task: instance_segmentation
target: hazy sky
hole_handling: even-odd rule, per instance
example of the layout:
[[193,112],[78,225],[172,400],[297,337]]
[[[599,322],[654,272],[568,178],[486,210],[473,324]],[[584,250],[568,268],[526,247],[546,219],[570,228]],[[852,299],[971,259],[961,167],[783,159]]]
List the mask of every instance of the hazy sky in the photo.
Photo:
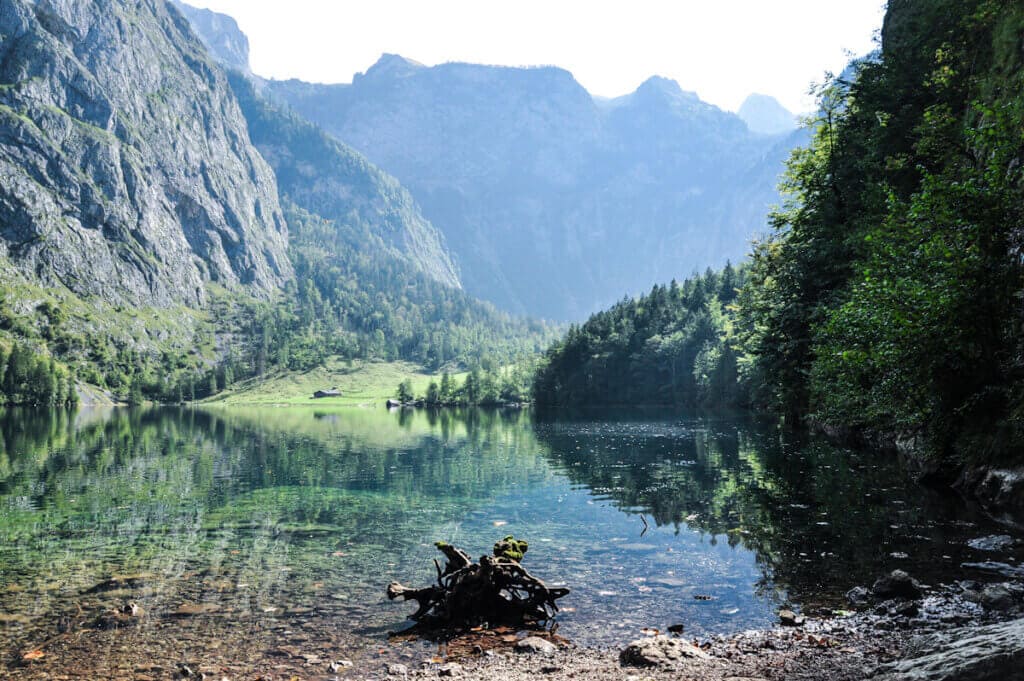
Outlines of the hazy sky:
[[364,71],[384,52],[396,53],[429,65],[451,61],[519,66],[549,64],[567,68],[593,95],[616,96],[633,91],[647,76],[660,75],[677,80],[684,89],[696,91],[704,100],[733,111],[751,91],[773,95],[794,113],[810,110],[814,101],[806,94],[810,83],[820,81],[825,71],[841,72],[850,54],[870,52],[883,15],[884,0],[591,0],[206,0],[187,0],[191,4],[232,15],[250,38],[252,69],[261,76],[323,82],[351,82],[353,74]]

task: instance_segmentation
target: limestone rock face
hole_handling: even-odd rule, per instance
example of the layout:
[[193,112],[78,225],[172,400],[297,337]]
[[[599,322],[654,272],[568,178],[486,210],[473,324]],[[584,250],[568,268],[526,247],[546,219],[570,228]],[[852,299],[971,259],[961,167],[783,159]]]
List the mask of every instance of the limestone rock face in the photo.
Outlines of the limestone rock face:
[[64,285],[78,294],[137,305],[201,304],[210,280],[229,287],[244,286],[257,295],[269,294],[292,275],[286,253],[287,231],[278,201],[274,174],[249,141],[247,126],[222,71],[214,64],[180,12],[160,0],[0,0],[0,253],[24,273],[46,285]]

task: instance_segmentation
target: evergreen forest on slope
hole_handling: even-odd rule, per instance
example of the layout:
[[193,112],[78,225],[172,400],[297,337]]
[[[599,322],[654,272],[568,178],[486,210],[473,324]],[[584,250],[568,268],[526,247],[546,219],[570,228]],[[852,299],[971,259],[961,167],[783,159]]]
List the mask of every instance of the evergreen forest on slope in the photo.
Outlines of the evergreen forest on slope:
[[536,400],[551,404],[651,403],[751,405],[779,414],[792,425],[809,421],[837,432],[915,438],[939,475],[954,475],[959,462],[1018,461],[1024,414],[1024,252],[1024,63],[1024,6],[1007,0],[933,1],[891,0],[884,23],[881,50],[821,88],[811,144],[793,153],[784,184],[786,202],[772,214],[773,233],[754,245],[750,263],[676,283],[593,316],[550,349],[535,382]]

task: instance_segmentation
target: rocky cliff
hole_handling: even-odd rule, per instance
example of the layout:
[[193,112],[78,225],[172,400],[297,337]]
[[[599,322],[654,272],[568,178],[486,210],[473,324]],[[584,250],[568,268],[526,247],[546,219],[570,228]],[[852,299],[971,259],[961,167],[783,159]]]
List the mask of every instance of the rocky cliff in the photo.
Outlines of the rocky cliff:
[[270,168],[250,142],[246,122],[224,74],[212,61],[180,12],[160,0],[0,0],[0,209],[0,254],[25,274],[47,285],[62,285],[80,295],[139,305],[200,304],[210,280],[230,287],[241,286],[258,295],[269,294],[292,275],[286,253],[287,231],[278,202],[276,181]]
[[461,289],[459,270],[447,248],[443,234],[424,217],[419,206],[404,186],[353,149],[327,134],[314,124],[290,111],[287,105],[267,100],[263,91],[264,81],[251,73],[248,61],[248,40],[231,17],[198,8],[174,0],[175,4],[189,20],[214,57],[231,72],[231,82],[249,126],[252,139],[274,170],[282,194],[305,210],[331,220],[341,229],[365,230],[381,240],[371,243],[355,238],[349,241],[362,249],[385,248],[390,255],[408,263],[440,283]]
[[199,36],[213,56],[226,68],[250,74],[249,53],[249,42],[247,37],[240,29],[236,21],[232,17],[206,9],[196,8],[176,0],[171,0],[175,7],[187,17],[195,33]]
[[[394,179],[369,162],[360,154],[329,136],[316,126],[261,96],[252,81],[239,72],[232,72],[229,77],[248,122],[252,141],[274,169],[282,196],[309,212],[331,220],[338,230],[347,230],[351,233],[350,246],[361,251],[382,250],[445,285],[461,289],[458,270],[446,248],[443,235],[425,218],[409,192]],[[358,238],[359,233],[371,234],[375,239]],[[385,253],[366,253],[371,257],[380,257]]]

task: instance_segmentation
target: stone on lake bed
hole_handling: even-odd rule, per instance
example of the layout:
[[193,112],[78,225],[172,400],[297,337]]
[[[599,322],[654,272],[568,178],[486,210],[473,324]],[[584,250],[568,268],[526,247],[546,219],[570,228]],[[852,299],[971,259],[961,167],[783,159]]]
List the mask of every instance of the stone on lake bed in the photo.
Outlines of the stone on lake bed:
[[438,675],[442,677],[451,677],[462,676],[463,668],[460,664],[452,662],[452,663],[443,664],[438,669]]
[[966,542],[969,547],[977,550],[993,552],[1007,550],[1016,547],[1021,542],[1008,535],[991,535],[983,537],[976,538]]
[[220,611],[220,605],[215,603],[185,603],[170,613],[173,616],[182,617],[197,616],[214,613]]

